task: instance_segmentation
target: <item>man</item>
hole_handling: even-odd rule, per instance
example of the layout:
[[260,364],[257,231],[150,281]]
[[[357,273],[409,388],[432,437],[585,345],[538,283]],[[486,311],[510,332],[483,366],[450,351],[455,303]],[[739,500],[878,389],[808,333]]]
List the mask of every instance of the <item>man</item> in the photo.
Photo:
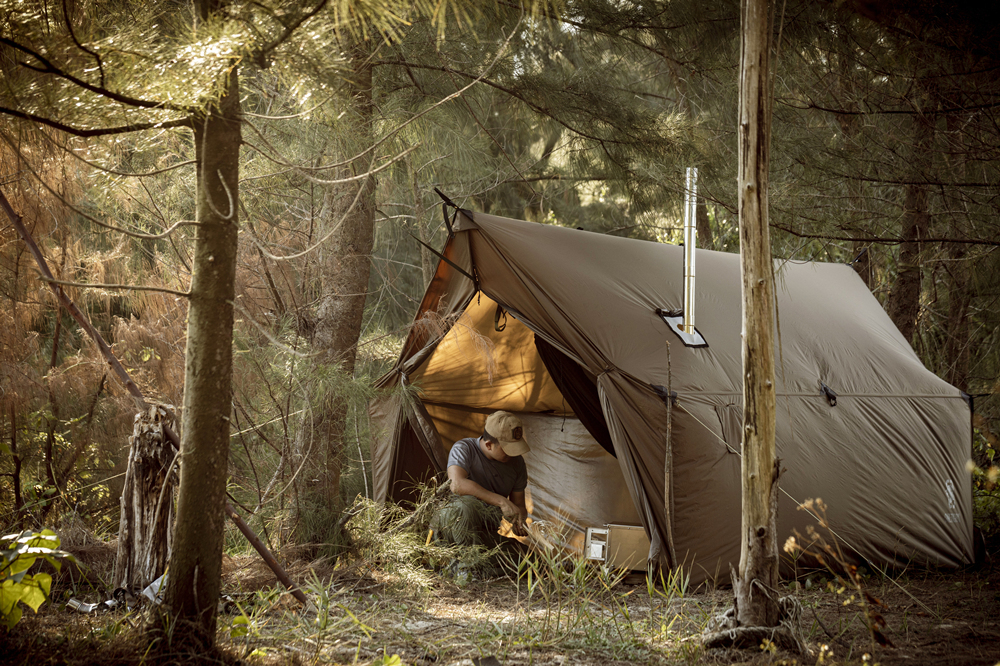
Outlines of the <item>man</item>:
[[438,511],[431,525],[439,539],[465,545],[478,544],[492,549],[503,540],[497,532],[504,517],[510,522],[515,535],[526,536],[525,518],[527,514],[524,492],[527,484],[527,471],[522,455],[530,450],[524,438],[521,420],[510,412],[498,411],[488,416],[482,435],[477,438],[465,438],[454,444],[449,455],[447,471],[453,495],[447,504]]

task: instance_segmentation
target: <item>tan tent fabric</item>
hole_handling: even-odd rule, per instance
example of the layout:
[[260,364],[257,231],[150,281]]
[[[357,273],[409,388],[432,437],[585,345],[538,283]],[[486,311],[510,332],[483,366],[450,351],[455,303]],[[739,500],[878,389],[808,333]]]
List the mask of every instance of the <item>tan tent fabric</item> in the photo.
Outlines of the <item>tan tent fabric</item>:
[[[444,252],[477,281],[442,263],[416,318],[450,322],[471,301],[467,322],[493,341],[497,372],[491,375],[463,342],[413,328],[395,372],[382,379],[388,389],[406,375],[428,393],[417,393],[440,436],[461,431],[462,414],[484,414],[506,404],[528,413],[563,409],[538,365],[531,338],[508,322],[509,339],[494,331],[491,300],[502,305],[521,326],[538,335],[597,378],[601,403],[633,507],[650,537],[652,555],[671,565],[688,567],[695,580],[726,575],[739,558],[741,371],[739,256],[698,250],[697,327],[709,347],[686,348],[656,311],[682,308],[682,248],[472,213],[458,215],[456,231]],[[785,468],[778,520],[781,539],[815,520],[795,507],[806,498],[823,497],[835,532],[849,548],[880,564],[913,560],[954,566],[972,559],[971,482],[965,466],[970,454],[971,430],[969,410],[962,393],[925,369],[878,303],[848,265],[776,261],[780,346],[777,350],[778,452]],[[394,487],[404,465],[375,460],[376,489]],[[383,439],[374,455],[399,458],[408,428],[402,427],[396,443]],[[666,405],[658,387],[674,390],[671,442],[666,442]],[[576,488],[548,489],[565,495],[564,506],[576,506]],[[838,395],[835,407],[820,390],[825,385]],[[388,421],[401,424],[405,419],[389,414]],[[664,498],[673,493],[673,512]],[[670,343],[669,378],[666,341]]]
[[524,457],[529,470],[528,507],[532,518],[553,522],[562,530],[565,545],[582,552],[586,528],[612,523],[634,525],[641,524],[624,479],[621,474],[618,461],[604,450],[575,418],[540,414],[521,414],[526,437],[533,449]]
[[487,297],[479,295],[471,301],[465,311],[439,343],[435,353],[411,375],[411,383],[421,388],[421,398],[426,402],[517,412],[565,412],[569,410],[535,350],[532,331],[509,315],[501,320],[502,331],[496,331],[495,319],[496,303]]

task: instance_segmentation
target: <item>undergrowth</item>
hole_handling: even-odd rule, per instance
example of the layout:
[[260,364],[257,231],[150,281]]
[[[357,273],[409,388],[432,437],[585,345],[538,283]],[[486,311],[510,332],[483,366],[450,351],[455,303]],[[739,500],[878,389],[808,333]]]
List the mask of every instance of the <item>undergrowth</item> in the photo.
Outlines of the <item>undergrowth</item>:
[[[340,557],[289,564],[289,571],[310,601],[304,609],[265,574],[240,592],[234,591],[235,573],[226,584],[228,599],[218,618],[218,663],[271,664],[392,664],[422,666],[451,664],[467,658],[493,656],[502,664],[622,663],[691,664],[732,660],[701,646],[700,634],[729,598],[727,592],[693,591],[685,571],[654,571],[639,579],[556,547],[490,550],[441,544],[427,537],[432,512],[447,496],[429,485],[412,511],[359,498],[339,526],[345,545]],[[896,643],[946,620],[920,604],[894,615],[888,628],[879,623],[878,613],[890,613],[864,590],[872,585],[856,570],[841,570],[837,548],[811,533],[796,543],[826,557],[831,568],[810,575],[825,581],[799,593],[814,622],[804,637],[826,664],[860,663],[862,653],[875,654],[873,626]],[[26,617],[12,646],[27,646],[25,652],[0,654],[13,664],[52,662],[31,652],[44,643],[68,665],[141,662],[146,618],[144,609],[77,614],[67,608],[61,591],[57,601]],[[741,664],[793,663],[767,644],[738,657]],[[261,565],[254,555],[237,555],[236,569]],[[989,599],[989,587],[979,595]]]
[[[701,627],[711,614],[686,606],[689,580],[682,571],[649,575],[643,588],[622,585],[626,572],[593,563],[576,554],[555,548],[485,550],[481,547],[445,544],[433,540],[427,528],[434,510],[446,497],[437,487],[424,487],[413,511],[358,498],[342,528],[349,547],[329,576],[311,575],[303,586],[311,602],[303,613],[282,605],[273,590],[247,597],[228,624],[228,638],[246,658],[290,651],[308,661],[347,663],[433,662],[465,656],[495,655],[502,664],[538,653],[577,651],[601,658],[638,663],[659,662],[668,657],[696,660],[700,649],[681,640],[684,635]],[[485,596],[460,617],[441,617],[434,612],[431,591],[447,594]],[[507,594],[501,609],[486,600],[494,594]]]

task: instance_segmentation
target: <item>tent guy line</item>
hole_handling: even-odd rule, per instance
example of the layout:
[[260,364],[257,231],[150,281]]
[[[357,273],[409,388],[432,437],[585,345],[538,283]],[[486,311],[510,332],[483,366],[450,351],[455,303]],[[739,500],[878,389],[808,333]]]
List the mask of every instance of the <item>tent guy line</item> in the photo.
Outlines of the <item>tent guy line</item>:
[[[742,459],[742,453],[727,442],[694,414],[688,410],[682,405],[678,403],[677,407],[693,418],[698,423],[711,435],[723,443],[730,451],[738,456]],[[793,496],[783,487],[779,485],[779,490],[798,506],[803,508],[818,521],[821,520],[820,516],[814,512],[811,508]],[[831,533],[849,547],[858,553],[858,548],[831,528],[828,528]]]
[[[873,568],[885,579],[889,580],[897,587],[902,590],[929,613],[935,616],[939,616],[889,575],[885,569],[874,566]],[[701,425],[713,436],[724,444],[733,453],[742,458],[742,453],[736,450],[727,442],[696,416],[681,405],[676,405]],[[808,505],[794,497],[783,487],[779,485],[779,491],[812,516],[819,522],[823,519]],[[846,538],[842,536],[828,524],[826,528],[832,535],[850,548],[855,552],[859,552],[858,548]]]

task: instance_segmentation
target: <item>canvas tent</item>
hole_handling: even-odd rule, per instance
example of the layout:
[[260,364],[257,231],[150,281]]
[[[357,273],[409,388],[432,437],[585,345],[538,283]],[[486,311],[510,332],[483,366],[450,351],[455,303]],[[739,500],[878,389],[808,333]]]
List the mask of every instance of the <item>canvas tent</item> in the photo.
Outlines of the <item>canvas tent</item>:
[[[389,391],[372,403],[374,487],[377,499],[412,499],[412,484],[445,469],[448,448],[457,438],[479,435],[487,414],[500,408],[521,414],[532,450],[527,457],[531,516],[564,524],[570,546],[579,547],[585,528],[615,523],[643,525],[650,540],[650,558],[671,567],[685,566],[696,580],[725,575],[739,561],[741,421],[742,417],[740,264],[737,255],[698,249],[697,328],[708,346],[688,347],[670,329],[662,313],[682,308],[682,248],[456,210],[449,238],[394,369],[380,380],[381,388],[410,387],[409,391]],[[972,560],[971,482],[965,465],[970,456],[970,410],[963,394],[927,370],[855,272],[847,265],[777,261],[777,451],[784,469],[779,506],[779,541],[816,520],[796,506],[808,498],[822,497],[835,533],[848,548],[877,563],[924,562],[956,566]]]

